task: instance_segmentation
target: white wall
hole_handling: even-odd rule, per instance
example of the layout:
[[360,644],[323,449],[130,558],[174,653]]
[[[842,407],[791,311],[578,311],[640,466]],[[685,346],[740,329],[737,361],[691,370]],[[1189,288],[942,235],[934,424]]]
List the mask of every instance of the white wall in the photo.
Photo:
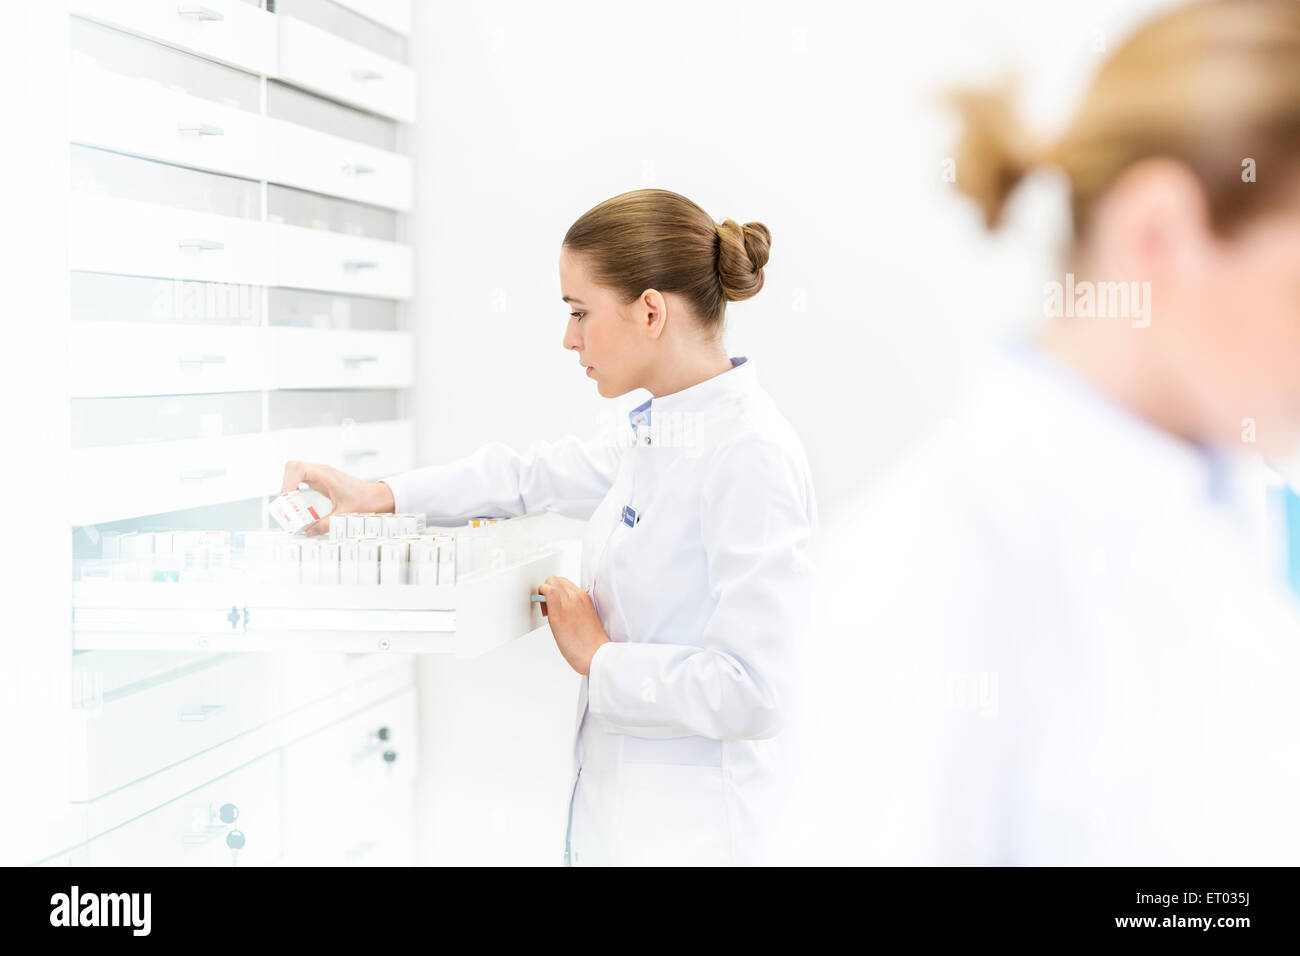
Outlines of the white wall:
[[[416,224],[420,385],[415,398],[420,463],[449,461],[494,438],[522,447],[535,438],[587,432],[609,408],[560,342],[565,320],[556,271],[560,240],[570,223],[591,205],[625,190],[651,185],[680,191],[720,219],[761,220],[773,230],[772,256],[762,294],[729,310],[728,351],[753,357],[763,382],[801,433],[814,469],[824,522],[853,488],[877,472],[943,413],[970,351],[1035,317],[1065,226],[1064,193],[1054,177],[1045,174],[1019,197],[1006,235],[986,240],[973,209],[956,199],[940,174],[953,128],[932,100],[947,83],[1022,73],[1026,110],[1047,132],[1063,121],[1091,70],[1127,26],[1164,2],[1107,0],[1085,5],[945,0],[896,4],[709,2],[669,0],[651,5],[584,0],[550,4],[513,0],[488,4],[418,3],[416,49],[421,85],[417,187],[427,218]],[[493,708],[546,698],[553,710],[570,690],[545,643],[516,645],[494,655],[505,664],[472,669],[439,663],[437,679]],[[517,786],[538,766],[535,736],[516,746],[483,735],[480,755],[518,769]],[[434,709],[425,733],[450,733],[451,712]],[[477,728],[456,724],[462,753]],[[488,854],[510,852],[512,834]],[[468,757],[453,768],[472,775]],[[623,408],[646,396],[617,400]]]
[[0,32],[0,89],[14,94],[0,97],[0,122],[7,133],[0,157],[0,203],[5,224],[0,244],[0,272],[6,304],[5,367],[0,379],[0,406],[6,410],[3,495],[7,546],[0,561],[6,610],[3,648],[0,652],[0,777],[3,781],[0,809],[9,824],[0,840],[0,861],[11,864],[32,859],[48,844],[65,845],[73,820],[64,813],[68,784],[68,706],[71,698],[70,559],[67,532],[69,406],[67,400],[68,285],[64,238],[65,196],[69,173],[63,103],[66,91],[67,18],[61,4],[24,4],[6,12],[6,28]]

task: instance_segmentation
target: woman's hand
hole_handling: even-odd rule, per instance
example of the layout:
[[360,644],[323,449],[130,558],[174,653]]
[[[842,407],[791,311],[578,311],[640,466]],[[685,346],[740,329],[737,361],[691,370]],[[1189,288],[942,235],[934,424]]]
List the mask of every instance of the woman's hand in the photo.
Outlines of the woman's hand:
[[610,641],[604,631],[589,594],[567,578],[551,575],[537,590],[548,599],[541,605],[543,615],[547,617],[558,648],[568,663],[579,673],[585,676],[589,675],[592,658],[601,645]]
[[[286,465],[282,485],[282,494],[297,490],[299,482],[305,482],[313,489],[328,497],[333,505],[331,513],[392,513],[395,506],[391,489],[385,482],[367,482],[329,466],[290,460]],[[328,531],[330,518],[326,516],[308,526],[303,532],[309,536],[321,535]]]

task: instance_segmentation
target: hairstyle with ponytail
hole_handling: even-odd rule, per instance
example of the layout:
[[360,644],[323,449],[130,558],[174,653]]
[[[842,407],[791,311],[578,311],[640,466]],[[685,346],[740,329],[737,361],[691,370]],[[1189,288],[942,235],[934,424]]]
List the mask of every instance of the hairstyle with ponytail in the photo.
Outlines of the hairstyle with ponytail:
[[[1206,193],[1212,226],[1222,235],[1279,201],[1284,190],[1295,188],[1300,165],[1300,4],[1292,0],[1200,0],[1155,17],[1133,35],[1102,65],[1063,136],[1053,145],[1034,138],[1016,118],[1013,87],[955,92],[949,98],[963,119],[964,133],[955,154],[957,186],[978,204],[990,229],[1000,225],[1007,201],[1025,175],[1040,165],[1058,165],[1069,179],[1075,238],[1086,234],[1091,210],[1128,167],[1146,158],[1162,157],[1181,161],[1198,177]],[[1249,160],[1254,162],[1258,180],[1242,176]]]

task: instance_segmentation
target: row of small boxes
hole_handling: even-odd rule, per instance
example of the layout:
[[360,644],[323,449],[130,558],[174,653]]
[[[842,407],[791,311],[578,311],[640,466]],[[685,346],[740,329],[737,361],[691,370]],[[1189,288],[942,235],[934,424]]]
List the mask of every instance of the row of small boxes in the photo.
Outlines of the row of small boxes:
[[331,515],[329,522],[329,536],[331,540],[338,541],[348,538],[390,538],[420,536],[426,529],[426,517],[421,514],[344,513]]
[[285,538],[275,544],[271,560],[271,574],[276,582],[289,584],[388,585],[410,584],[425,585],[454,584],[456,580],[456,544],[454,535],[435,535],[377,538],[367,537],[320,541]]
[[[424,515],[333,515],[329,539],[310,539],[273,530],[227,531],[107,532],[100,535],[100,558],[80,561],[80,580],[179,582],[222,582],[234,574],[289,583],[390,584],[455,584],[458,573],[501,565],[505,558],[499,546],[480,537],[488,526],[500,524],[503,518],[474,518],[462,529],[468,550],[461,554],[451,527],[429,532]],[[359,535],[343,535],[336,529],[359,530]]]

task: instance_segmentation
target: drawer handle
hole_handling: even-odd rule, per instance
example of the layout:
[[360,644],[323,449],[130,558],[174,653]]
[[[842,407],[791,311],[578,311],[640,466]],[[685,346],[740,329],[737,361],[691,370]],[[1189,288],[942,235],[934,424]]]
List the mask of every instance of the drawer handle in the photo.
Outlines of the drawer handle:
[[224,14],[207,7],[195,4],[180,4],[177,9],[180,16],[193,18],[199,21],[224,21]]
[[379,361],[379,356],[373,355],[351,355],[344,356],[342,360],[345,365],[352,366],[357,366],[369,363],[374,363]]
[[366,260],[347,259],[342,263],[345,270],[358,271],[366,269],[373,269],[379,267],[377,262]]
[[361,81],[370,81],[381,80],[385,77],[383,73],[370,69],[357,69],[352,71],[352,76],[354,80]]
[[225,364],[227,358],[222,355],[197,355],[195,356],[181,356],[179,359],[179,364],[184,365],[196,365],[203,366],[209,364]]
[[190,249],[201,251],[219,251],[225,248],[224,243],[216,240],[200,239],[184,239],[179,241],[179,248],[186,250]]
[[182,123],[178,125],[178,131],[182,133],[192,134],[196,134],[200,136],[224,136],[225,130],[221,127],[203,123]]
[[196,480],[200,481],[205,479],[222,477],[226,475],[228,469],[222,468],[202,468],[194,470],[180,473],[180,480],[185,481]]
[[376,171],[375,167],[369,165],[348,163],[343,165],[342,169],[345,175],[356,176],[374,174]]
[[179,715],[181,720],[186,722],[203,721],[207,720],[211,716],[216,716],[225,709],[226,704],[201,704],[199,711],[193,711],[183,712]]
[[360,450],[348,451],[344,453],[344,459],[348,461],[354,461],[369,457],[377,457],[379,454],[378,450],[370,449],[365,450]]

